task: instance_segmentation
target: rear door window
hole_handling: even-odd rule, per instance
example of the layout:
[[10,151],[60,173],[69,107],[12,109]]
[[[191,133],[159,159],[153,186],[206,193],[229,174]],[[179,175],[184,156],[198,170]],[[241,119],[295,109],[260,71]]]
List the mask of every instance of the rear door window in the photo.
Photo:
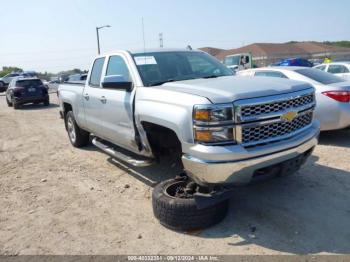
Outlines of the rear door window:
[[328,69],[328,72],[333,74],[342,73],[347,73],[350,71],[343,65],[330,65]]
[[91,73],[90,79],[89,81],[89,85],[93,87],[100,87],[101,78],[102,74],[103,67],[105,59],[103,56],[102,58],[95,59]]

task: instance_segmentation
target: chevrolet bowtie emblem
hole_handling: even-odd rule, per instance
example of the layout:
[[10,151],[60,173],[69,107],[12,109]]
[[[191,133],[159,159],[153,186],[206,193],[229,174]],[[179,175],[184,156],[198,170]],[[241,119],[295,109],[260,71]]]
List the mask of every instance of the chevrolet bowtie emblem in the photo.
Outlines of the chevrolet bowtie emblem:
[[283,120],[289,122],[293,121],[297,116],[297,112],[296,112],[290,111],[292,112],[288,112],[282,115],[281,118]]

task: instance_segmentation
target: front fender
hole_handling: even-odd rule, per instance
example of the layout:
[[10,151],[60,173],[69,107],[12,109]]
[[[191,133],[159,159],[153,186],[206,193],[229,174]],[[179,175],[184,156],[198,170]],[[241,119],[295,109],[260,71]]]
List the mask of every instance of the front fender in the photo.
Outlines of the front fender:
[[151,103],[143,101],[138,104],[140,110],[136,112],[136,118],[138,123],[140,124],[143,122],[148,122],[162,126],[170,129],[175,132],[180,142],[193,143],[192,126],[192,113],[185,108],[175,105],[171,105],[158,102],[153,102]]
[[153,88],[141,87],[136,94],[135,113],[135,118],[138,129],[142,129],[142,122],[146,121],[155,124],[168,128],[175,132],[184,149],[187,145],[194,143],[193,132],[192,113],[193,115],[193,106],[197,104],[211,104],[207,98],[195,95],[184,93],[161,89],[162,88]]

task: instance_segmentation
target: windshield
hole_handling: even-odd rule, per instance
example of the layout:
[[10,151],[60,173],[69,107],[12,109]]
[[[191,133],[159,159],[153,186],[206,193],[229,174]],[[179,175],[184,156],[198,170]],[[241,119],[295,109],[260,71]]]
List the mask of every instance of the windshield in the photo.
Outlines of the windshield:
[[223,63],[228,66],[237,65],[239,65],[240,60],[240,56],[230,56],[225,58]]
[[135,54],[134,59],[139,72],[145,86],[153,86],[160,85],[167,82],[186,80],[192,79],[217,77],[224,76],[229,76],[233,74],[232,72],[218,61],[206,53],[196,52],[179,51],[177,52],[155,52]]
[[15,77],[19,76],[19,74],[15,74],[11,73],[12,74],[8,74],[4,76],[4,78]]
[[16,82],[16,86],[19,87],[35,87],[42,86],[43,84],[41,80],[37,79],[35,80],[21,80]]
[[327,85],[335,83],[344,82],[345,80],[341,78],[317,69],[311,68],[304,68],[306,69],[302,69],[294,70],[298,73],[313,80],[323,84]]

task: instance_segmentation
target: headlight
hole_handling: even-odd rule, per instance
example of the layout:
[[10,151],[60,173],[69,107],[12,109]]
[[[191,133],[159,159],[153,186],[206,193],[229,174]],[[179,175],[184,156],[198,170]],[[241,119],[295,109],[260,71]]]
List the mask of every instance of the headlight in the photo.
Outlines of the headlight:
[[194,134],[194,138],[196,142],[203,143],[215,144],[230,143],[234,143],[234,139],[233,132],[234,134],[233,123],[233,104],[221,104],[219,105],[198,105],[194,107],[193,116]]
[[194,121],[197,122],[204,124],[220,124],[220,122],[228,122],[232,121],[233,117],[233,108],[232,104],[222,104],[220,105],[198,105],[194,107],[194,111],[193,116]]

